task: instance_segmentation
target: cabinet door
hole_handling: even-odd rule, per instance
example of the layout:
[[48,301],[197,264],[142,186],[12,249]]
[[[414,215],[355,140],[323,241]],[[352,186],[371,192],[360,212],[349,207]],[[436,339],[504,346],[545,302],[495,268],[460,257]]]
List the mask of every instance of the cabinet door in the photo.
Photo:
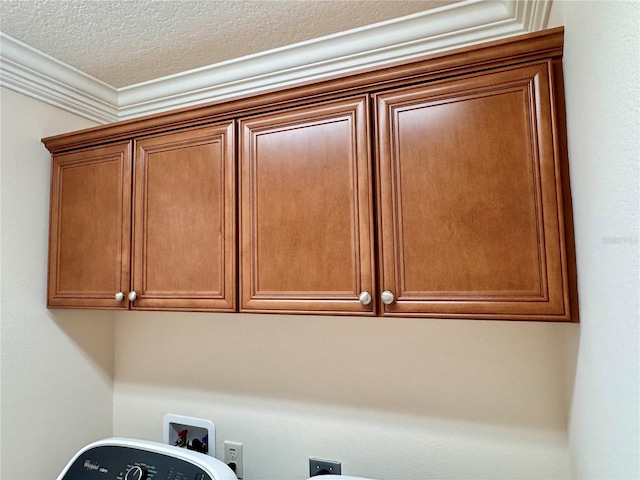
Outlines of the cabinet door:
[[556,120],[552,102],[554,93],[550,86],[547,63],[377,94],[377,125],[379,141],[380,264],[381,289],[393,292],[396,301],[384,307],[384,315],[545,320],[570,320],[570,283],[567,271],[567,239],[562,200],[562,188],[568,188],[568,179],[561,179],[561,155],[554,129]]
[[50,219],[48,307],[103,308],[127,308],[128,300],[117,301],[115,295],[119,292],[127,293],[129,285],[130,223],[131,201],[131,144],[127,142],[103,147],[92,148],[53,156]]
[[235,172],[233,123],[218,125],[151,137],[135,141],[133,260],[132,285],[137,297],[133,304],[133,309],[182,310],[211,310],[234,311],[236,302],[235,273]]
[[342,313],[373,314],[375,301],[365,305],[358,300],[362,291],[373,293],[374,286],[373,269],[372,194],[367,115],[367,100],[365,96],[259,116],[240,121],[241,137],[241,311],[279,311],[311,313]]

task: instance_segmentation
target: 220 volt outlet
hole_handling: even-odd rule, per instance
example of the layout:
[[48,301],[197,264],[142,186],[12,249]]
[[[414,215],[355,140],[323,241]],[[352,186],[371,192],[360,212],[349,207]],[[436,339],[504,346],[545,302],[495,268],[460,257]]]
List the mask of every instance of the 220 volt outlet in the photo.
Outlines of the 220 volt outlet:
[[341,475],[341,463],[337,461],[330,460],[326,460],[315,458],[309,458],[309,476],[312,477],[320,475],[325,475],[330,474],[337,475]]

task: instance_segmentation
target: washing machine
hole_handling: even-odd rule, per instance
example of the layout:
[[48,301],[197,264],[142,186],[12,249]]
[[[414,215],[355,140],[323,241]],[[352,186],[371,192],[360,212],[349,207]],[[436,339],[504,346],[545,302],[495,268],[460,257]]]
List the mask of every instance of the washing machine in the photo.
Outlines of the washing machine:
[[160,443],[124,438],[109,438],[88,445],[80,450],[71,460],[56,480],[238,480],[233,471],[223,462],[213,457],[200,453]]

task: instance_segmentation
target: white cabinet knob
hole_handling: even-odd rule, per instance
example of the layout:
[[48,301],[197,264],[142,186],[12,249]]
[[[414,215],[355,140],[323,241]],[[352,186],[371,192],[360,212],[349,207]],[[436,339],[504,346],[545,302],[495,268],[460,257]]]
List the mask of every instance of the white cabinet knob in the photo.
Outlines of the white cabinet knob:
[[117,292],[115,295],[115,299],[119,302],[123,300],[124,299],[124,295],[123,292]]
[[135,291],[130,291],[128,295],[128,297],[129,301],[134,302],[137,297],[137,295]]
[[359,296],[359,300],[362,304],[363,305],[367,305],[371,303],[372,299],[372,298],[369,292],[363,291]]
[[384,291],[381,295],[381,299],[383,303],[383,304],[388,305],[392,304],[394,301],[394,296],[392,292],[388,291]]

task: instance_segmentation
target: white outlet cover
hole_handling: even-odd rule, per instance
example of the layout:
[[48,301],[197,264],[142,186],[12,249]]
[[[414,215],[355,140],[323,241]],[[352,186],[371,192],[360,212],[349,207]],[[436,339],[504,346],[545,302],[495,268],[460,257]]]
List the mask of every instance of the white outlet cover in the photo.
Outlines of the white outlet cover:
[[208,455],[215,458],[216,446],[215,425],[209,420],[186,416],[173,414],[165,414],[163,422],[163,443],[169,445],[173,444],[170,441],[173,425],[178,425],[191,426],[207,430],[208,440]]
[[243,443],[239,442],[228,441],[224,441],[224,461],[228,466],[230,462],[236,463],[235,473],[238,479],[241,480],[244,478],[243,465]]

